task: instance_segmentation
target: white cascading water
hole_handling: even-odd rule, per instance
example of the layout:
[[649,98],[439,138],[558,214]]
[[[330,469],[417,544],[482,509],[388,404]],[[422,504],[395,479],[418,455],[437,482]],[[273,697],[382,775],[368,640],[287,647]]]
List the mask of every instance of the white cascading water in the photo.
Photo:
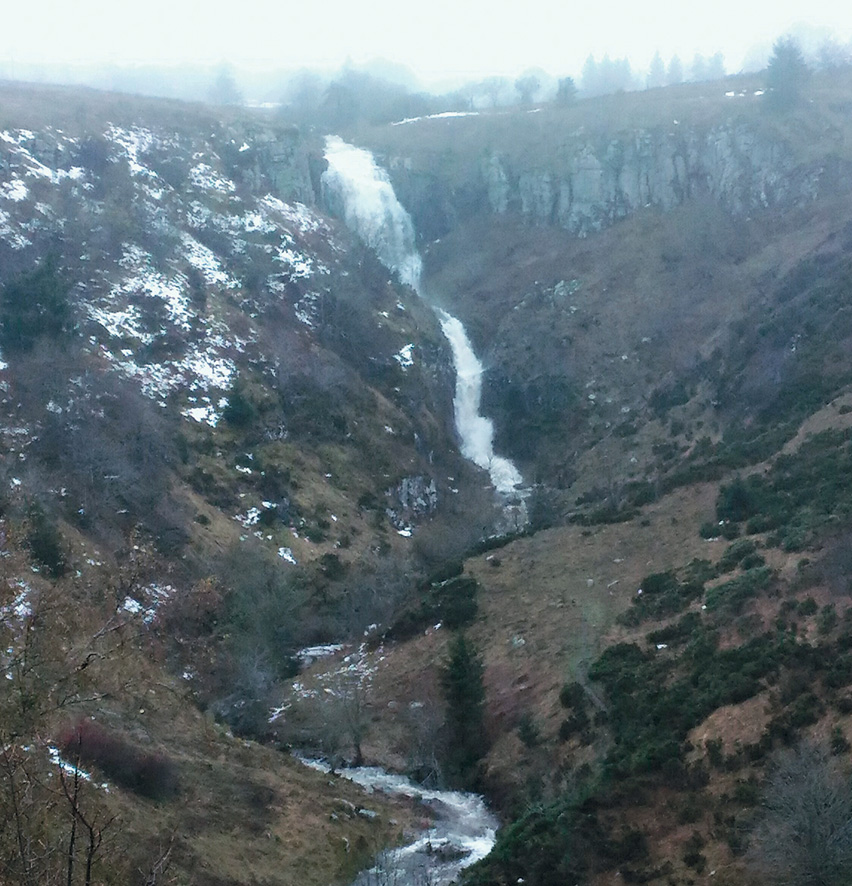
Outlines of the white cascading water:
[[[488,855],[495,843],[498,822],[479,796],[469,793],[422,788],[403,776],[391,774],[373,766],[339,770],[339,775],[360,785],[368,791],[407,797],[418,801],[430,809],[433,819],[431,827],[411,844],[385,852],[378,858],[374,867],[363,871],[351,886],[445,886],[455,881],[460,871]],[[324,772],[330,772],[328,765],[322,762],[300,757],[305,764]]]
[[[375,250],[382,263],[397,273],[401,280],[420,294],[422,262],[415,245],[415,233],[411,218],[397,199],[387,173],[377,165],[371,153],[347,143],[334,135],[326,139],[327,170],[323,173],[323,182],[328,191],[339,200],[339,206],[347,225]],[[441,310],[439,316],[442,329],[451,346],[456,374],[456,387],[454,400],[455,422],[464,456],[489,473],[493,487],[506,499],[514,499],[515,520],[523,524],[526,520],[521,474],[511,460],[493,454],[493,422],[480,414],[482,365],[476,356],[461,321]]]

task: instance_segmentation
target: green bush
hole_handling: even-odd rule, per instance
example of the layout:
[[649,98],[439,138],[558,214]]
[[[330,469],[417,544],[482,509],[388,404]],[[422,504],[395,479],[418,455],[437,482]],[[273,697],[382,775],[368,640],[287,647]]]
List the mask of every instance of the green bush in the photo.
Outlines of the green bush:
[[708,611],[716,611],[730,615],[735,615],[741,612],[747,601],[769,586],[774,576],[773,571],[768,567],[764,566],[746,571],[740,576],[708,590],[705,599],[706,606]]
[[748,557],[756,552],[756,545],[754,541],[750,539],[740,539],[730,544],[718,561],[717,566],[719,573],[730,572]]

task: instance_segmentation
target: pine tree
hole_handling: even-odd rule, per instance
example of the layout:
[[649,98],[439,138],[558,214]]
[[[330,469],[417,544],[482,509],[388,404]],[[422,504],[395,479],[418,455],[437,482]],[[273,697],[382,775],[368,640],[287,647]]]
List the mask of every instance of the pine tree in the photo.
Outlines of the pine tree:
[[449,780],[461,786],[469,786],[475,780],[477,765],[486,749],[486,742],[484,726],[484,709],[485,697],[482,662],[475,649],[463,632],[458,632],[450,642],[448,657],[441,674],[441,683],[447,707],[446,728],[448,742],[446,754],[446,770]]
[[809,70],[797,41],[791,37],[778,39],[773,47],[773,52],[767,67],[767,86],[771,89],[768,97],[771,105],[779,109],[790,108],[799,102],[802,89],[808,78]]

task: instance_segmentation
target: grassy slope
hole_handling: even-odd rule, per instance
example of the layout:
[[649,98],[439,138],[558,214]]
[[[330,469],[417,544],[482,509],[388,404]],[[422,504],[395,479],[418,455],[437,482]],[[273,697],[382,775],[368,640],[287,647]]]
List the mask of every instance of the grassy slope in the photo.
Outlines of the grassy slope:
[[[433,412],[446,406],[421,395],[431,380],[376,369],[378,354],[413,340],[432,353],[430,372],[441,373],[435,319],[368,258],[342,272],[336,288],[340,310],[319,341],[274,313],[255,323],[239,293],[210,293],[208,312],[244,336],[254,325],[260,341],[241,362],[260,421],[246,428],[210,427],[180,420],[176,414],[155,423],[141,485],[168,492],[170,525],[186,543],[171,563],[167,554],[152,555],[145,578],[186,588],[193,580],[216,573],[226,552],[246,536],[232,516],[264,497],[258,473],[237,472],[249,451],[288,476],[287,488],[299,519],[299,539],[283,524],[269,531],[272,558],[278,545],[288,545],[308,569],[325,554],[339,556],[345,565],[375,558],[370,547],[405,554],[405,544],[384,519],[383,492],[404,474],[420,470],[428,457],[414,448],[414,431],[442,453],[448,432]],[[109,794],[92,794],[91,803],[118,818],[105,835],[100,874],[104,881],[130,883],[174,838],[171,873],[184,883],[346,883],[380,848],[398,840],[413,811],[378,798],[368,804],[380,814],[374,821],[353,812],[367,801],[359,789],[304,768],[283,754],[234,737],[200,712],[196,692],[167,668],[182,637],[159,625],[133,623],[121,628],[122,648],[85,670],[86,685],[22,726],[13,746],[31,747],[30,773],[41,780],[57,775],[44,756],[46,743],[79,717],[89,715],[139,745],[166,755],[176,766],[181,788],[175,798],[154,803],[112,784]],[[39,593],[61,601],[42,628],[56,655],[69,649],[82,656],[70,662],[37,662],[30,673],[44,693],[55,666],[73,671],[85,657],[85,639],[115,615],[110,605],[135,587],[125,574],[131,539],[148,548],[149,529],[136,536],[111,497],[97,503],[97,473],[70,478],[70,463],[46,466],[15,427],[41,428],[50,397],[69,403],[68,377],[85,376],[94,396],[146,415],[150,406],[109,378],[105,361],[85,351],[80,339],[18,357],[4,377],[3,428],[4,484],[23,477],[23,486],[3,496],[3,544],[25,532],[28,501],[41,500],[63,535],[75,580],[31,581]],[[223,126],[239,132],[267,127],[269,121],[251,114],[78,90],[9,84],[0,89],[0,128],[62,128],[71,136],[99,135],[109,123],[145,126],[191,138]],[[317,389],[282,405],[268,367],[275,355],[287,377],[316,373]],[[2,605],[12,600],[31,568],[19,545],[3,560]],[[97,440],[134,439],[133,421],[105,432],[96,409],[83,404],[78,415]],[[65,846],[67,823],[53,794],[46,809],[51,848]],[[66,228],[63,248],[73,271],[89,232],[76,222]],[[98,254],[89,272],[108,280],[116,269],[115,256]],[[263,431],[285,418],[291,434],[285,442],[269,442]],[[14,707],[21,687],[3,679],[2,705]],[[350,434],[329,433],[324,424],[336,408]],[[221,624],[201,656],[214,657],[228,626]],[[328,584],[319,565],[310,577],[318,594],[328,596]],[[81,488],[88,490],[91,517],[81,518],[76,497]],[[382,309],[392,312],[385,332],[376,332],[372,315]],[[36,251],[15,259],[25,268],[40,258]],[[341,228],[333,250],[353,243]],[[4,782],[1,801],[6,812],[9,783]],[[17,631],[4,612],[3,630]],[[313,542],[304,531],[323,529]],[[86,443],[74,445],[84,462]],[[452,455],[446,473],[458,474]],[[323,406],[315,396],[331,390]],[[4,717],[2,735],[13,728]],[[337,546],[348,537],[351,549]],[[408,313],[395,306],[408,301]]]
[[[653,651],[646,634],[675,622],[678,617],[650,618],[635,628],[615,621],[632,604],[643,575],[687,566],[694,557],[716,562],[728,542],[702,540],[698,526],[714,519],[718,490],[738,463],[758,477],[770,472],[779,452],[793,452],[811,433],[850,426],[844,352],[846,275],[836,260],[843,254],[850,204],[841,196],[785,214],[732,221],[708,206],[687,206],[668,215],[645,213],[580,242],[552,229],[526,227],[510,219],[473,218],[428,248],[428,286],[467,322],[491,368],[528,376],[557,367],[581,388],[613,397],[613,406],[581,404],[537,454],[541,475],[553,482],[555,466],[571,464],[564,507],[600,484],[617,486],[628,478],[664,477],[673,468],[662,448],[671,444],[687,464],[698,440],[786,427],[774,442],[740,461],[721,462],[714,482],[686,486],[656,499],[631,520],[617,525],[552,529],[467,561],[465,569],[480,580],[479,616],[471,630],[485,656],[492,749],[486,763],[486,782],[505,807],[517,811],[558,796],[584,763],[602,759],[613,748],[605,726],[590,742],[556,738],[564,712],[557,698],[561,683],[574,680],[602,650],[627,641]],[[753,538],[776,577],[768,588],[725,615],[702,615],[701,599],[716,607],[712,589],[742,574],[739,570],[709,579],[703,596],[687,607],[719,631],[719,650],[746,648],[752,639],[786,630],[798,637],[792,656],[765,677],[761,691],[739,703],[724,704],[689,730],[686,762],[709,773],[709,785],[684,789],[665,776],[652,776],[615,796],[610,787],[602,794],[610,836],[637,827],[646,834],[651,855],[632,869],[653,882],[691,883],[699,872],[717,871],[719,883],[751,883],[740,854],[770,750],[802,736],[849,736],[851,723],[840,689],[813,655],[842,656],[844,614],[850,611],[848,588],[835,577],[849,512],[842,502],[798,550],[764,531]],[[606,100],[564,112],[545,110],[521,129],[510,115],[419,123],[416,141],[400,127],[364,135],[375,147],[443,168],[458,185],[471,173],[484,146],[497,144],[527,164],[545,164],[557,129],[574,120],[618,129],[664,122],[671,114],[698,125],[710,125],[746,99],[726,99],[716,83],[717,99],[703,100],[706,85]],[[432,630],[388,654],[377,677],[375,753],[398,754],[406,739],[382,714],[387,700],[428,702],[435,693],[446,632]],[[842,77],[816,83],[815,104],[774,120],[747,106],[748,122],[789,142],[803,161],[822,156],[848,158],[848,85]],[[770,375],[774,350],[798,331],[812,338],[812,353]],[[687,378],[688,402],[656,412],[649,407],[650,394]],[[817,364],[824,347],[823,378],[834,378],[822,392],[792,394],[811,359]],[[581,283],[570,299],[576,312],[548,303],[548,291],[559,279]],[[531,870],[493,863],[475,883],[511,882]],[[525,745],[516,732],[524,713],[531,715],[541,738],[535,746]],[[690,657],[662,649],[659,660],[678,674]],[[838,612],[841,627],[819,627],[818,615],[826,605]],[[720,739],[725,765],[711,764],[705,742]],[[627,436],[612,431],[628,418],[636,428]],[[688,854],[698,832],[703,862]],[[723,88],[757,88],[757,79]],[[598,876],[593,882],[610,882],[613,869]],[[809,568],[807,561],[836,565]]]

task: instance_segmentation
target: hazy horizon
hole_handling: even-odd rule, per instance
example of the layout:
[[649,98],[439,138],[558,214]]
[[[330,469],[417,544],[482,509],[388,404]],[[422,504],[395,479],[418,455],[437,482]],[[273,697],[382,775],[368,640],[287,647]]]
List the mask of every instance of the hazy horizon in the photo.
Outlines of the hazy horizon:
[[312,6],[249,0],[235,9],[219,1],[205,5],[203,14],[184,0],[153,0],[135,12],[96,0],[67,4],[51,0],[8,9],[0,45],[0,68],[10,77],[39,66],[78,68],[82,65],[126,67],[229,64],[245,73],[306,68],[333,71],[348,61],[358,66],[376,58],[407,67],[425,87],[495,75],[514,76],[528,68],[540,68],[555,76],[578,75],[587,56],[628,58],[635,71],[646,70],[656,50],[667,60],[676,53],[687,66],[696,53],[708,56],[721,51],[728,73],[761,66],[777,37],[793,32],[814,46],[830,36],[844,44],[852,38],[852,13],[827,0],[789,0],[751,5],[722,0],[711,8],[693,9],[665,0],[650,0],[642,5],[620,1],[577,11],[549,0],[528,0],[521,15],[512,7],[475,0],[402,7],[390,0],[374,0],[368,10],[336,0],[325,0]]

